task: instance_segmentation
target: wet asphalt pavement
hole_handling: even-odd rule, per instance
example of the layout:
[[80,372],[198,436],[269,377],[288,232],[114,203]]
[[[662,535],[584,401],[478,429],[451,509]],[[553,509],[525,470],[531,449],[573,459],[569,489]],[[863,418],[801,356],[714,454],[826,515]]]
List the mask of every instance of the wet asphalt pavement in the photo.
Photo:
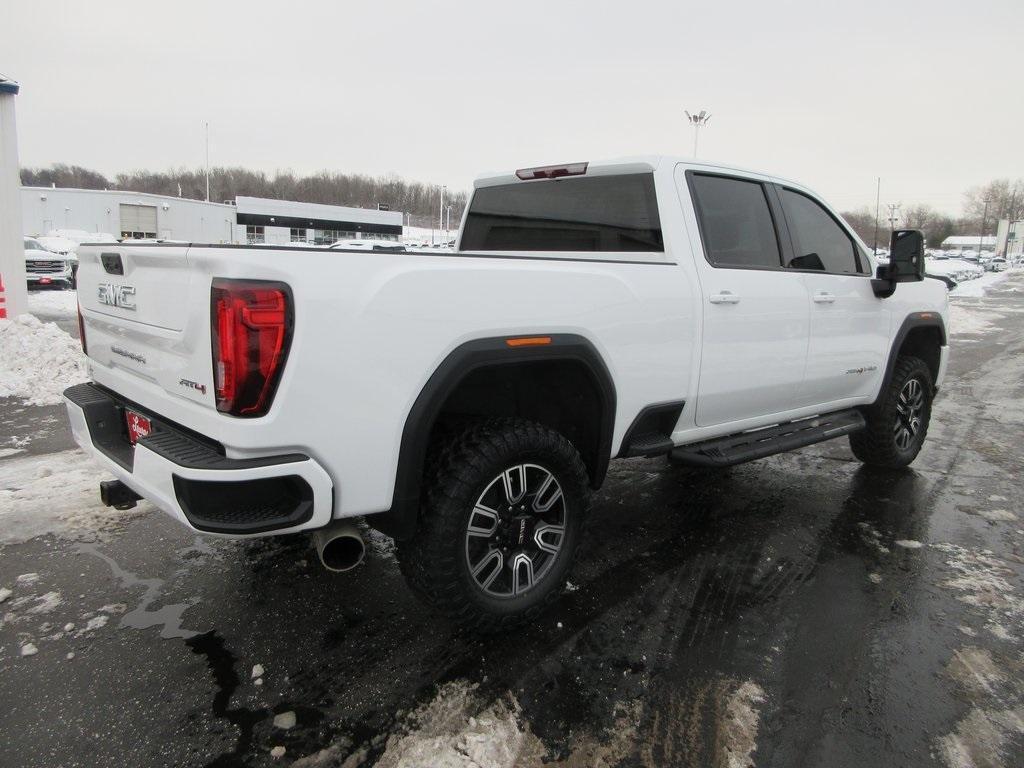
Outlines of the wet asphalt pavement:
[[[957,300],[961,308],[984,307],[985,332],[954,336],[951,368],[923,452],[911,469],[897,474],[869,471],[854,460],[844,439],[716,473],[673,467],[660,458],[613,462],[608,480],[595,499],[588,539],[570,588],[535,626],[508,636],[482,638],[458,632],[415,600],[404,585],[385,537],[374,537],[367,563],[348,575],[326,573],[303,536],[241,543],[197,538],[152,509],[127,519],[117,531],[96,536],[47,535],[0,548],[0,587],[13,590],[0,615],[0,766],[189,765],[282,765],[327,748],[317,765],[371,764],[384,752],[386,735],[406,727],[408,711],[433,698],[440,683],[466,679],[484,701],[510,697],[551,762],[613,766],[740,766],[748,764],[745,733],[757,766],[1024,765],[1024,512],[1018,488],[1024,453],[1024,277],[1018,274],[983,298]],[[60,408],[25,408],[0,400],[0,439],[31,434],[22,450],[40,456],[73,447]],[[63,600],[49,611],[31,611],[51,591]],[[294,711],[295,728],[275,728],[274,716]],[[18,648],[31,640],[39,653],[22,658]],[[258,686],[249,672],[258,663],[265,669]],[[270,757],[274,746],[286,747],[285,758]]]

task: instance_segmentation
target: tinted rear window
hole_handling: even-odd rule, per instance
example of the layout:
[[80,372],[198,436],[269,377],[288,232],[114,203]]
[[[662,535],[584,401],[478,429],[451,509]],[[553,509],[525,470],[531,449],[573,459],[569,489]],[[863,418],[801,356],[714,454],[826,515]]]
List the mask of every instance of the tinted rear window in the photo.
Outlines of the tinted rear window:
[[757,182],[710,175],[693,174],[692,185],[707,259],[714,267],[745,267],[778,268],[781,264],[780,251],[773,220],[763,186]]
[[481,188],[474,193],[462,237],[461,248],[468,251],[501,250],[608,252],[625,251],[664,251],[652,173],[621,175],[536,181]]

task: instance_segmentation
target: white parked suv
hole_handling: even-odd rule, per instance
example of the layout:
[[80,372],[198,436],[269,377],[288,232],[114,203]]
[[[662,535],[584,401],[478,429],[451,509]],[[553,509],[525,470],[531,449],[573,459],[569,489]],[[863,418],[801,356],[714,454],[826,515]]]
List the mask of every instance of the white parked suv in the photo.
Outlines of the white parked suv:
[[947,291],[941,281],[924,278],[923,238],[913,230],[894,233],[889,264],[878,268],[869,251],[837,214],[808,188],[774,176],[688,160],[655,157],[526,169],[476,180],[455,251],[441,252],[295,250],[286,260],[280,247],[114,243],[80,246],[81,330],[93,380],[65,392],[74,438],[118,478],[101,489],[106,503],[127,507],[143,496],[196,532],[235,537],[314,532],[324,564],[339,570],[354,565],[363,551],[354,517],[396,538],[399,563],[411,586],[439,609],[469,626],[492,629],[528,619],[559,593],[568,576],[587,517],[589,491],[600,487],[612,458],[665,455],[677,464],[718,468],[846,435],[857,458],[885,470],[908,466],[921,448],[947,360]]

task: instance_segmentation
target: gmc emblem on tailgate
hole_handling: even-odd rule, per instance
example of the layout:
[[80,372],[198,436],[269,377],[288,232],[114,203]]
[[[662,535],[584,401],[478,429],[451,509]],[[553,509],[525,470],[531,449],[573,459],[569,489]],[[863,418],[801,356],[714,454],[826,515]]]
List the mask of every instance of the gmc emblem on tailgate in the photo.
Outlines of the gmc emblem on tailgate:
[[102,304],[118,307],[130,310],[135,310],[136,308],[134,297],[136,290],[133,286],[123,285],[118,285],[110,283],[100,283],[98,286],[98,300]]

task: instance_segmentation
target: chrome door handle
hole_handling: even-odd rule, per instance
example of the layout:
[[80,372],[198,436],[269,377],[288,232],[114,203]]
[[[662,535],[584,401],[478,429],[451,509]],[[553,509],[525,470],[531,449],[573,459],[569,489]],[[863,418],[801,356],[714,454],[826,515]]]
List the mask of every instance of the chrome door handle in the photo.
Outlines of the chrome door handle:
[[727,290],[724,290],[717,294],[712,294],[709,298],[710,303],[715,304],[737,304],[740,300],[739,296]]
[[813,295],[813,301],[817,303],[833,303],[836,297],[833,293],[821,291]]

